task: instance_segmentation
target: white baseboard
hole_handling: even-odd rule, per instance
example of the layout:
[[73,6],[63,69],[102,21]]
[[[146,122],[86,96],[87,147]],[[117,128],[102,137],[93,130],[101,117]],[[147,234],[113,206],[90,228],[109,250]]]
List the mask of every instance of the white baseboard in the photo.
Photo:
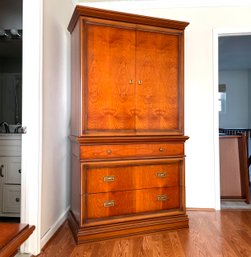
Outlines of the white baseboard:
[[58,219],[50,228],[46,233],[41,239],[41,250],[45,245],[55,233],[57,231],[67,218],[69,209],[70,209],[70,206],[68,206],[68,207],[64,212]]

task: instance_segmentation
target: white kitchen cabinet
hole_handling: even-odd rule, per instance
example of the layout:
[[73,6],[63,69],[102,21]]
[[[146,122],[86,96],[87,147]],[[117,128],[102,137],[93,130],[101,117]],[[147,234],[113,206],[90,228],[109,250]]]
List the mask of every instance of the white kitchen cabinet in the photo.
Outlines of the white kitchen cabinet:
[[5,134],[0,135],[0,216],[5,217],[19,217],[20,215],[21,186],[21,135]]

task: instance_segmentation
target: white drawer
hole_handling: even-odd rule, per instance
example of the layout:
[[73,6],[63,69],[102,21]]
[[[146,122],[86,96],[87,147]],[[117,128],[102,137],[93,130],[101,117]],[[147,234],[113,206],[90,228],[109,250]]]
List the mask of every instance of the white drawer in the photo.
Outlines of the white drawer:
[[0,156],[21,156],[21,135],[6,134],[2,134],[1,136],[0,134]]
[[2,211],[8,213],[20,213],[21,189],[22,188],[18,185],[3,185],[3,202]]

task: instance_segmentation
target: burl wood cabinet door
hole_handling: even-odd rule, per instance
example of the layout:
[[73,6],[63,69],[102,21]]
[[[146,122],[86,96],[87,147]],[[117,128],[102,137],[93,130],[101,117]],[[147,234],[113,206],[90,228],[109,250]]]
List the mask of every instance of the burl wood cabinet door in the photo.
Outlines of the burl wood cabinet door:
[[134,84],[135,72],[135,32],[134,30],[98,25],[87,25],[87,47],[87,85],[85,95],[86,102],[85,119],[84,125],[86,131],[101,131],[106,132],[135,130],[135,124],[134,110],[135,102],[135,88]]
[[180,130],[181,111],[180,107],[182,103],[181,102],[179,83],[179,35],[172,34],[159,33],[144,31],[137,31],[136,42],[136,114],[136,126],[137,130],[147,130],[170,131]]
[[179,69],[180,63],[180,40],[179,35],[148,31],[130,29],[124,28],[90,24],[87,27],[86,49],[87,49],[87,74],[85,91],[85,118],[84,127],[85,131],[101,133],[112,133],[116,132],[127,133],[139,133],[180,132],[182,129],[182,112],[183,108],[181,86],[181,73]]

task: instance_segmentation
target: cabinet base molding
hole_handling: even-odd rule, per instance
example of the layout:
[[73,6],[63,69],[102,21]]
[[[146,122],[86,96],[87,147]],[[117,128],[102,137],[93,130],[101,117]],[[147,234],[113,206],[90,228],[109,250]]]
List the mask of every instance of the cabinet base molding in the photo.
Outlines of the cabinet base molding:
[[187,214],[182,214],[175,216],[167,216],[151,219],[133,220],[121,223],[106,224],[84,227],[80,227],[71,211],[70,210],[68,219],[70,227],[73,233],[75,240],[77,244],[85,243],[122,237],[126,237],[130,236],[139,235],[146,233],[151,233],[168,230],[187,228],[189,227],[188,218]]

